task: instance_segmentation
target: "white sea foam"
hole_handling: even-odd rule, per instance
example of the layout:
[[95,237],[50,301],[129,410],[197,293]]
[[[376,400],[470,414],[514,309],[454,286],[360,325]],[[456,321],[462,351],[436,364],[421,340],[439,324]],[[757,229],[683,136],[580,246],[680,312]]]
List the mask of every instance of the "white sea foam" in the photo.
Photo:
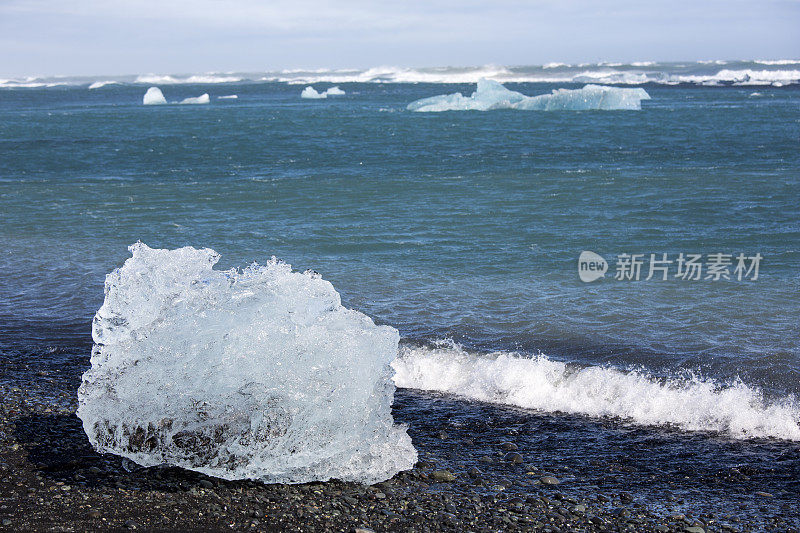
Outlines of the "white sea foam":
[[205,93],[197,97],[189,97],[182,100],[179,104],[206,104],[210,103],[210,99],[209,94]]
[[[137,76],[123,76],[106,79],[123,84],[146,84],[151,85],[233,83],[246,81],[279,82],[302,85],[322,83],[339,84],[348,82],[365,83],[433,83],[437,84],[474,83],[483,78],[500,82],[537,83],[588,83],[626,85],[655,84],[675,85],[680,83],[700,85],[787,85],[800,83],[800,60],[788,59],[733,61],[715,60],[681,63],[662,63],[650,61],[637,61],[625,64],[608,62],[571,64],[556,62],[540,65],[507,67],[496,65],[460,67],[416,68],[383,66],[366,69],[294,69],[271,72],[243,73],[214,73],[175,75],[144,74]],[[86,85],[99,81],[84,77],[29,77],[0,80],[0,88],[47,87],[58,85]]]
[[800,65],[800,60],[796,59],[781,59],[777,60],[755,60],[752,62],[765,65],[796,65],[794,64]]
[[97,89],[110,85],[118,84],[119,82],[112,80],[108,80],[104,81],[96,81],[90,84],[88,88],[89,89]]
[[166,104],[167,102],[161,90],[157,87],[150,87],[147,91],[143,97],[143,105],[159,105]]
[[533,357],[501,352],[485,355],[471,354],[452,342],[443,342],[434,348],[402,347],[399,356],[392,364],[396,372],[394,380],[398,387],[445,392],[480,401],[510,405],[547,412],[565,412],[600,417],[618,417],[637,424],[671,426],[685,430],[722,432],[737,438],[768,437],[800,441],[800,408],[794,398],[773,402],[765,401],[759,390],[738,382],[726,386],[698,378],[658,380],[643,372],[620,370],[602,367],[578,368],[540,355]]
[[146,74],[148,75],[140,75],[135,79],[134,83],[151,84],[172,84],[181,83],[177,79],[171,76],[167,75],[166,76],[162,75]]
[[722,83],[741,85],[768,85],[796,83],[800,82],[800,70],[781,70],[723,69],[712,75],[675,75],[667,77],[669,80],[684,83],[689,83],[711,85],[718,85]]
[[190,76],[180,83],[201,84],[209,84],[232,83],[242,81],[243,78],[238,76],[222,75],[207,74],[205,75],[196,75]]
[[157,250],[138,243],[130,247],[132,257],[106,277],[105,300],[92,323],[95,348],[78,393],[78,414],[91,443],[97,450],[121,455],[145,466],[171,464],[226,479],[256,479],[268,482],[297,483],[334,478],[372,484],[412,467],[418,457],[404,427],[395,425],[390,411],[394,393],[390,363],[397,355],[399,336],[394,327],[376,326],[368,316],[344,307],[334,287],[314,273],[293,272],[290,265],[274,260],[239,271],[212,269],[221,256],[209,249]]
[[587,85],[580,90],[558,89],[549,94],[530,96],[505,88],[502,84],[492,80],[483,79],[478,81],[476,91],[468,98],[459,93],[429,97],[408,104],[407,110],[419,112],[434,112],[471,110],[484,111],[500,109],[531,110],[549,111],[558,110],[637,110],[641,108],[640,101],[651,98],[644,89],[619,88],[594,85]]
[[245,78],[241,76],[209,74],[200,74],[183,77],[179,77],[168,75],[144,74],[146,75],[140,75],[136,78],[134,83],[155,84],[206,84],[233,83],[241,81]]

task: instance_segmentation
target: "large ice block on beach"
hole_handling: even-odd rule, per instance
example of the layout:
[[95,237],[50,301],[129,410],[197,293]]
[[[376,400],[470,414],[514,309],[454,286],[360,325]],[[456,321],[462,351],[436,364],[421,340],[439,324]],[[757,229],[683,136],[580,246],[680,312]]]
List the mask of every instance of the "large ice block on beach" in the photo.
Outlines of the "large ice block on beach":
[[394,327],[376,326],[368,316],[342,306],[336,289],[317,274],[293,272],[290,265],[274,260],[240,270],[213,270],[220,257],[214,250],[188,247],[172,250],[152,249],[141,243],[130,246],[132,257],[106,277],[105,300],[93,322],[94,347],[90,364],[78,392],[78,414],[91,443],[97,450],[124,456],[143,466],[170,464],[222,478],[294,483],[335,478],[366,483],[381,481],[413,466],[418,457],[404,426],[395,425],[390,411],[394,392],[390,363],[397,356],[399,336]]
[[147,91],[143,97],[143,105],[153,105],[166,104],[167,102],[161,90],[157,87],[150,87]]
[[596,85],[587,85],[580,89],[557,89],[548,94],[529,96],[508,89],[495,80],[482,79],[478,81],[476,90],[468,98],[459,93],[429,97],[412,102],[406,108],[411,111],[432,112],[472,110],[485,111],[499,109],[532,110],[641,110],[641,100],[651,99],[646,90],[639,88],[620,88]]

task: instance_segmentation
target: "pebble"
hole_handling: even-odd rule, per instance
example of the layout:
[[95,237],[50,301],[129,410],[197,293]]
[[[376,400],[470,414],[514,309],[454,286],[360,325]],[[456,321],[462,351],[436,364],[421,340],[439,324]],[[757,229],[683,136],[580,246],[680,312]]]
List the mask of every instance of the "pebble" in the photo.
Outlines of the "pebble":
[[448,470],[435,470],[429,475],[433,480],[439,482],[452,482],[456,479],[455,475]]
[[204,479],[199,481],[199,485],[203,488],[208,489],[213,489],[214,486],[213,483],[207,480]]
[[552,476],[543,476],[540,478],[540,482],[545,485],[556,485],[560,484],[560,481],[556,478]]
[[134,521],[132,520],[128,520],[124,523],[124,527],[128,529],[134,530],[138,528],[138,524]]
[[101,517],[101,515],[100,511],[96,510],[91,510],[87,513],[90,518],[97,519]]
[[6,526],[10,526],[12,523],[13,522],[9,519],[3,519],[2,521],[2,525],[8,527]]
[[471,466],[467,471],[468,476],[472,478],[477,478],[481,476],[482,474],[481,470],[474,466]]
[[518,446],[514,443],[510,442],[502,442],[500,446],[502,450],[507,451],[514,451],[518,450]]
[[689,526],[684,528],[684,532],[687,533],[705,533],[705,532],[704,528],[697,526]]
[[353,533],[375,533],[375,531],[371,529],[364,527],[358,527],[353,530]]
[[514,452],[509,452],[509,453],[505,455],[504,460],[513,464],[520,464],[523,462],[523,458],[521,454]]

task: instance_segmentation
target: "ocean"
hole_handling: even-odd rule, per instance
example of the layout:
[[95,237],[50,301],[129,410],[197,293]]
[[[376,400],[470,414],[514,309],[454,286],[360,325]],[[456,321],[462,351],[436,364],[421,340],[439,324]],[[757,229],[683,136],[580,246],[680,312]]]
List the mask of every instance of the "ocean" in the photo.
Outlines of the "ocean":
[[[140,241],[154,248],[211,247],[223,256],[218,268],[242,267],[277,257],[299,270],[314,269],[335,286],[344,304],[400,331],[401,349],[394,366],[404,408],[399,418],[413,427],[413,415],[446,403],[454,420],[493,408],[521,424],[554,424],[572,447],[614,436],[635,443],[664,438],[664,450],[691,450],[695,471],[768,461],[790,453],[789,471],[762,479],[777,505],[798,499],[800,406],[800,60],[415,69],[35,78],[0,80],[0,348],[4,360],[86,369],[91,348],[91,319],[103,301],[104,276],[129,258],[128,245]],[[640,110],[519,110],[411,112],[406,105],[419,99],[458,92],[468,97],[485,76],[529,97],[593,83],[647,91]],[[169,103],[208,93],[209,104],[142,106],[144,93],[157,84]],[[598,280],[581,281],[578,257],[593,251],[608,268]],[[346,94],[301,100],[301,90],[311,83],[319,92],[336,85]],[[681,271],[692,255],[701,272]],[[663,454],[641,468],[664,468]],[[632,255],[641,272],[624,267]],[[8,366],[3,379],[20,379]],[[735,497],[720,495],[734,509]]]

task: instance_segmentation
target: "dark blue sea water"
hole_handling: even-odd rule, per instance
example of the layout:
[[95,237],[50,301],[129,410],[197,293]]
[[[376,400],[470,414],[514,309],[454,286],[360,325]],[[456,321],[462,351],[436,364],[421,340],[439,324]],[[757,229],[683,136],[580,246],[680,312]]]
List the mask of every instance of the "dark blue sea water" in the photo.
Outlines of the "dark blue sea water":
[[[638,424],[720,432],[735,438],[761,437],[800,440],[800,269],[800,86],[732,85],[720,73],[718,86],[663,81],[641,85],[651,95],[639,111],[515,111],[412,113],[405,106],[416,99],[453,92],[472,93],[473,84],[340,82],[345,95],[319,100],[300,99],[301,85],[251,79],[217,84],[180,83],[160,86],[169,102],[209,92],[211,104],[142,106],[142,97],[149,84],[124,82],[89,90],[87,80],[42,87],[21,87],[8,83],[0,90],[0,350],[86,358],[91,318],[102,302],[104,276],[128,257],[127,245],[140,240],[152,247],[208,246],[221,253],[223,269],[277,256],[300,270],[313,268],[334,284],[346,304],[398,329],[404,342],[397,365],[399,386],[433,390],[545,412],[619,418]],[[578,278],[578,256],[584,249],[600,254],[609,264],[605,278],[586,284]],[[644,254],[640,280],[614,280],[619,254]],[[699,281],[676,278],[678,255],[700,254],[705,269]],[[531,96],[583,84],[559,83],[506,83],[507,87]],[[705,279],[711,254],[730,254],[729,279]],[[758,277],[736,278],[736,255],[761,255]],[[667,280],[647,278],[650,253],[672,260]]]

